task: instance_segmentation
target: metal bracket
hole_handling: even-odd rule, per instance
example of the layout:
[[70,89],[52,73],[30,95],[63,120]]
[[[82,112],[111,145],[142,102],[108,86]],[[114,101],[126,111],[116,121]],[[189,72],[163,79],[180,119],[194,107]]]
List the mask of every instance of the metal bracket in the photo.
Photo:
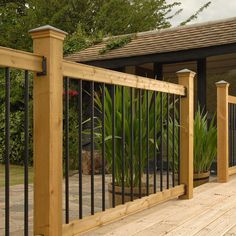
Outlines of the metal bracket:
[[47,62],[46,64],[47,60],[46,62],[46,57],[43,57],[42,64],[42,72],[37,72],[37,76],[39,77],[48,75],[47,74]]

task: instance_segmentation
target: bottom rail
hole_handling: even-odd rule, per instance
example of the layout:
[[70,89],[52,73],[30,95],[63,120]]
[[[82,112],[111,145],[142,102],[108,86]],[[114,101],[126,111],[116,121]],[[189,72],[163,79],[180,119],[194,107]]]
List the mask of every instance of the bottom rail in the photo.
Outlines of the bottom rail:
[[73,221],[68,224],[63,224],[63,236],[75,236],[95,228],[102,225],[106,224],[137,212],[151,207],[158,204],[166,201],[180,196],[185,193],[185,186],[182,184],[170,189],[167,189],[161,192],[144,197],[127,203],[123,205],[120,205],[114,208],[109,209],[104,212],[99,212],[92,216],[88,216],[81,220],[77,220]]
[[230,167],[228,170],[229,177],[230,176],[236,174],[236,166],[232,166],[234,167]]

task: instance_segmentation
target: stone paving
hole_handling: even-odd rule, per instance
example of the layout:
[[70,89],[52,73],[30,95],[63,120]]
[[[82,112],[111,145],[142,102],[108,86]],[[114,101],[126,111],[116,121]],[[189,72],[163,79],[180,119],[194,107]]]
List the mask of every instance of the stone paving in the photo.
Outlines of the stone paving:
[[[23,235],[24,223],[24,190],[23,185],[16,185],[10,187],[10,224],[11,236],[16,236]],[[69,192],[70,220],[78,219],[79,211],[79,194],[78,173],[70,177],[69,184]],[[91,175],[83,175],[83,216],[87,216],[90,215],[91,191],[90,192],[91,186]],[[102,179],[101,175],[94,175],[94,182],[95,190],[94,188],[95,196],[95,212],[101,211],[102,203]],[[5,197],[4,188],[0,188],[0,236],[4,235],[4,226],[5,218],[4,220],[5,210]],[[32,235],[33,215],[33,185],[29,185],[29,235]],[[111,182],[111,175],[106,175],[106,192],[106,208],[109,208],[108,191],[108,183]],[[63,198],[63,219],[64,221],[65,206]],[[150,175],[150,184],[153,180],[153,175]],[[159,183],[159,177],[157,177],[157,183]],[[165,182],[166,176],[164,176],[164,184]],[[159,185],[156,187],[159,188]],[[145,181],[145,175],[144,178]],[[63,186],[64,189],[64,183]]]

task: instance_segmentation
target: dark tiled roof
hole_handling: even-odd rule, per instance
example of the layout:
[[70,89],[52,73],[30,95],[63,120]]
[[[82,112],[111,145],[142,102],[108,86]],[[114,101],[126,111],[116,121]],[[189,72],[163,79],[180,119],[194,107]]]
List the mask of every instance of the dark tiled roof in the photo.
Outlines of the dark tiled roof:
[[236,17],[228,19],[197,24],[186,26],[175,27],[167,29],[137,33],[130,43],[127,44],[123,47],[112,50],[104,54],[98,52],[106,46],[106,38],[103,42],[76,53],[70,55],[65,58],[68,60],[82,62],[100,60],[107,60],[117,58],[125,58],[129,57],[162,53],[179,51],[214,46],[224,45],[234,43],[236,43]]

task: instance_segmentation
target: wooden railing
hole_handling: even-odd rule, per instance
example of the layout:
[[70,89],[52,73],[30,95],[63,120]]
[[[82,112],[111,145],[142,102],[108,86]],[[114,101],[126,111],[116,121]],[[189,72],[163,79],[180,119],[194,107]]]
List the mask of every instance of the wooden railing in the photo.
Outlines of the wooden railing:
[[[124,216],[149,207],[175,197],[179,197],[182,199],[190,199],[193,195],[193,105],[194,101],[193,90],[193,80],[196,73],[186,70],[178,72],[179,84],[174,84],[142,77],[76,63],[68,62],[63,59],[63,43],[66,33],[52,27],[43,27],[30,31],[33,39],[34,53],[27,53],[20,51],[0,47],[0,67],[11,67],[35,72],[33,89],[34,123],[34,134],[33,138],[34,146],[34,235],[76,235],[82,232]],[[63,225],[62,218],[62,187],[63,173],[62,166],[63,140],[63,77],[102,83],[106,84],[153,91],[181,96],[180,109],[180,149],[179,184],[173,188],[167,189],[116,207],[79,220],[74,221]]]
[[236,151],[235,147],[236,135],[235,137],[236,131],[236,97],[228,95],[229,84],[225,81],[220,81],[216,83],[217,89],[217,174],[219,182],[227,182],[230,175],[236,174]]

